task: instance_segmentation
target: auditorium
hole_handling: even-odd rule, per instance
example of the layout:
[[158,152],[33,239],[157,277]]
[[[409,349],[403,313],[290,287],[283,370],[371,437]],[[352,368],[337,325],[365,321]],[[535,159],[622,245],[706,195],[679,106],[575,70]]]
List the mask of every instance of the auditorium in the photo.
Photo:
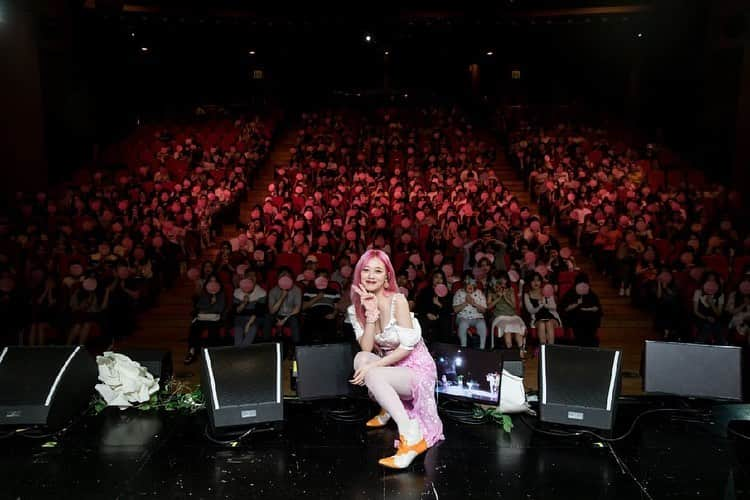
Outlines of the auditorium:
[[0,193],[0,465],[5,473],[0,499],[262,498],[441,499],[461,498],[750,499],[750,385],[746,374],[750,344],[750,4],[740,0],[501,0],[497,2],[268,3],[239,0],[0,0],[0,103],[6,111],[0,133],[3,179]]

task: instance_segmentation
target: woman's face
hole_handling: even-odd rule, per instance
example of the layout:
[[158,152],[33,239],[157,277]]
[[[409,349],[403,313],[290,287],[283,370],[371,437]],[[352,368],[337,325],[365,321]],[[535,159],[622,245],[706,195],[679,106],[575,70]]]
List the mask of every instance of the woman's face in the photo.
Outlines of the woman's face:
[[360,280],[368,292],[376,292],[384,287],[387,276],[385,264],[378,257],[373,257],[362,267],[361,271]]
[[466,293],[468,294],[472,294],[476,289],[476,285],[472,284],[466,284],[465,289]]
[[435,286],[439,284],[443,284],[444,282],[443,277],[441,274],[437,273],[433,275],[432,282],[433,286]]
[[539,289],[541,286],[541,280],[538,278],[540,277],[534,277],[531,282],[531,285],[532,289]]

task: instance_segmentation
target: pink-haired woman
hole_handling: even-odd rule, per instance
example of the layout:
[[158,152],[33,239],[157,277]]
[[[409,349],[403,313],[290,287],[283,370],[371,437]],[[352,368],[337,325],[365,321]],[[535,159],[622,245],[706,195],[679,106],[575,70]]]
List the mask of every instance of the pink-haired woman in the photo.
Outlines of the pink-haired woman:
[[368,427],[382,427],[392,418],[397,424],[400,437],[396,454],[378,461],[385,467],[400,469],[408,467],[414,458],[445,437],[442,433],[443,425],[438,415],[434,392],[437,374],[435,364],[422,339],[420,325],[409,309],[407,300],[398,290],[394,269],[387,254],[380,250],[368,250],[360,258],[355,268],[351,290],[352,304],[347,311],[362,351],[355,356],[353,384],[366,385],[371,395],[381,405],[381,412],[367,423]]

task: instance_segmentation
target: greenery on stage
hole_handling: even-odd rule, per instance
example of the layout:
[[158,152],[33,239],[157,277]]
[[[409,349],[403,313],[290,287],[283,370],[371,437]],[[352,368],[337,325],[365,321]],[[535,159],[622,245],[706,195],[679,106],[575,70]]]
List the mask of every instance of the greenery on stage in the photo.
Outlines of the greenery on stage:
[[491,421],[501,426],[506,433],[510,433],[513,427],[513,423],[510,416],[502,413],[497,407],[485,407],[476,405],[474,408],[474,418],[487,421]]
[[[196,386],[171,378],[162,389],[152,395],[148,401],[132,405],[131,407],[141,411],[152,411],[163,410],[171,412],[179,411],[189,413],[194,413],[205,408],[205,397],[200,386]],[[91,403],[90,411],[94,414],[99,414],[107,407],[107,403],[98,392]]]

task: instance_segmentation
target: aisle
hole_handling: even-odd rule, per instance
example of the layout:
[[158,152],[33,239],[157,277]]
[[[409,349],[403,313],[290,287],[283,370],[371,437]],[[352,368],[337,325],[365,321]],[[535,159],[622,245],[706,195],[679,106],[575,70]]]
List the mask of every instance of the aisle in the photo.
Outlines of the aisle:
[[[590,259],[581,256],[573,248],[577,263],[590,277],[592,290],[598,294],[604,311],[604,316],[599,334],[602,348],[615,348],[623,350],[622,381],[622,394],[633,395],[642,394],[642,380],[639,374],[640,370],[643,342],[652,335],[652,320],[648,313],[633,307],[628,297],[619,297],[617,289],[611,287],[608,279],[595,271],[593,263]],[[498,157],[496,171],[499,179],[516,194],[521,204],[529,206],[532,213],[537,213],[538,207],[524,187],[523,182],[502,153]],[[526,361],[525,383],[528,389],[536,390],[538,383],[538,358],[531,358]],[[559,240],[562,247],[568,246],[568,237],[559,235],[553,228],[553,233]],[[498,151],[502,151],[502,144],[496,143]]]
[[[188,331],[191,318],[192,302],[191,298],[195,284],[184,276],[178,279],[174,288],[162,293],[159,299],[159,304],[139,316],[138,326],[132,335],[116,345],[116,350],[129,347],[167,350],[172,353],[175,376],[184,381],[197,384],[200,379],[200,360],[186,367],[182,362],[186,353]],[[246,200],[241,203],[240,221],[247,223],[250,219],[251,207],[258,203],[262,203],[267,191],[268,184],[272,182],[274,165],[287,164],[290,157],[289,149],[294,143],[297,130],[293,127],[287,127],[276,140],[265,164],[260,170],[252,188],[248,191]],[[216,245],[205,252],[200,261],[214,259],[221,241],[237,236],[237,230],[234,224],[223,226],[223,235],[216,240]]]

